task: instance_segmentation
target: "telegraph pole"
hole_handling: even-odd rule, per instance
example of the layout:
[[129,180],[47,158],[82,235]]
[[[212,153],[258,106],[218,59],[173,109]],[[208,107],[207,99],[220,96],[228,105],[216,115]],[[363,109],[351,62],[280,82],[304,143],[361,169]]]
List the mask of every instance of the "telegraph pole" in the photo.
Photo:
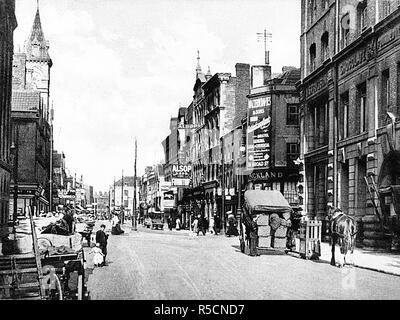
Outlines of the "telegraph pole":
[[75,205],[76,207],[76,195],[77,197],[76,188],[76,172],[74,175],[74,189],[75,193],[73,203],[73,211],[74,213],[76,209]]
[[136,196],[137,186],[137,140],[135,136],[135,151],[134,170],[134,192],[133,207],[132,224],[135,232],[136,230],[137,232],[137,216],[136,212],[137,202]]
[[50,194],[49,199],[49,211],[52,212],[53,210],[53,150],[54,146],[53,131],[53,125],[54,113],[53,104],[50,113],[50,161],[50,173],[49,182],[50,186],[49,191]]
[[14,228],[18,217],[17,203],[18,201],[18,153],[19,147],[18,149],[19,141],[19,129],[18,124],[19,123],[15,122],[15,135],[13,144],[12,149],[14,153],[14,181],[13,202],[13,218]]
[[113,211],[115,211],[115,189],[116,185],[115,176],[114,177],[113,192]]
[[265,62],[266,65],[269,65],[269,51],[267,51],[267,42],[271,42],[272,34],[268,32],[264,29],[264,32],[262,33],[257,33],[258,42],[263,41],[264,43]]
[[122,169],[122,175],[121,192],[121,204],[120,208],[122,224],[124,223],[124,212],[123,201],[124,185],[124,172]]
[[224,137],[221,137],[221,151],[222,171],[222,176],[221,180],[222,194],[222,221],[223,225],[224,233],[226,233],[225,216],[225,168],[224,149]]

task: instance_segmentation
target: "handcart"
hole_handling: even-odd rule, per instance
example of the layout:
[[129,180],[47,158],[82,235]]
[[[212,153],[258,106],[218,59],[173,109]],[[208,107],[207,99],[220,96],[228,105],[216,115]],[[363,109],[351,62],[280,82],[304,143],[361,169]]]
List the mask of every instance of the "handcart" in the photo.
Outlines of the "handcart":
[[288,202],[280,192],[276,190],[247,190],[244,195],[244,203],[240,221],[240,248],[244,254],[249,248],[248,233],[245,231],[249,229],[248,223],[255,218],[258,228],[258,252],[262,254],[265,249],[276,249],[287,253],[287,234],[291,224],[291,215],[293,210]]

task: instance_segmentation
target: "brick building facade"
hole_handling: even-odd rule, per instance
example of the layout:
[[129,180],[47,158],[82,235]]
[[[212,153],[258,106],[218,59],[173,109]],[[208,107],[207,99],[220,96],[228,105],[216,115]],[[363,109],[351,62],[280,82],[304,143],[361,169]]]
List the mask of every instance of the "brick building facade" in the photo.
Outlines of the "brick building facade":
[[[205,76],[201,71],[200,63],[197,65],[193,101],[188,109],[193,115],[187,115],[185,119],[190,118],[193,122],[194,129],[190,137],[190,150],[187,162],[191,164],[193,172],[192,179],[192,198],[203,214],[208,218],[212,225],[213,215],[217,214],[224,221],[222,206],[222,193],[218,194],[218,190],[223,184],[235,185],[236,177],[233,166],[225,165],[227,171],[223,177],[222,172],[222,148],[229,148],[224,140],[225,135],[230,142],[232,131],[240,124],[242,119],[246,117],[247,107],[247,96],[250,86],[250,68],[248,64],[239,63],[235,64],[236,75],[234,76],[229,73],[216,73],[212,75],[209,69]],[[231,197],[226,204],[232,208],[235,204]]]
[[[297,190],[297,184],[299,177],[298,165],[296,161],[300,155],[299,97],[295,84],[300,80],[300,70],[293,67],[282,67],[282,74],[278,75],[272,79],[267,78],[257,82],[252,78],[252,87],[248,96],[247,141],[247,175],[248,189],[272,189],[280,191],[291,204],[297,206],[299,202]],[[255,66],[252,73],[256,76],[255,71],[261,66]],[[262,122],[266,124],[255,130],[251,128],[259,127]],[[265,73],[261,68],[261,72],[269,76],[270,72]]]
[[301,34],[301,60],[302,78],[300,86],[301,94],[301,152],[304,156],[304,209],[308,215],[326,221],[327,206],[338,207],[354,216],[358,222],[361,231],[358,235],[358,244],[367,247],[390,247],[393,237],[386,237],[380,225],[372,205],[365,177],[374,179],[379,192],[372,197],[379,205],[379,210],[383,215],[384,225],[392,232],[398,233],[398,211],[399,155],[400,77],[400,2],[396,0],[372,1],[308,1],[302,0]]
[[[17,174],[18,196],[17,207],[20,212],[26,213],[29,206],[34,212],[49,211],[50,187],[50,153],[51,133],[49,121],[50,114],[49,107],[50,85],[50,70],[52,66],[52,61],[48,52],[49,44],[44,37],[40,19],[39,7],[37,8],[31,32],[25,43],[23,52],[19,52],[14,55],[13,64],[12,95],[12,138],[17,152]],[[11,185],[11,192],[14,193],[14,179]]]
[[17,25],[15,14],[15,0],[0,0],[0,89],[0,239],[7,234],[7,226],[9,219],[9,199],[10,181],[12,174],[12,159],[10,150],[11,142],[11,96],[12,74],[13,38],[13,33]]

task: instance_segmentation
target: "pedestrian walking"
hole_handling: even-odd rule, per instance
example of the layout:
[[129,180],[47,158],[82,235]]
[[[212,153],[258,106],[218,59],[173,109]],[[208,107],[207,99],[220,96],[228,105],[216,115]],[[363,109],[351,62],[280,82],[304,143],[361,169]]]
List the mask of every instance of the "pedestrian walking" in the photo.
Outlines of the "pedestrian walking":
[[167,218],[167,223],[169,230],[172,230],[172,221],[170,217]]
[[206,217],[204,217],[204,226],[205,234],[209,229],[209,224],[210,226],[209,219]]
[[259,256],[257,249],[258,241],[258,226],[255,218],[254,217],[249,226],[249,232],[248,232],[250,240],[250,246],[249,244],[250,250],[250,256]]
[[213,228],[215,236],[216,235],[218,235],[220,228],[220,220],[217,214],[214,214],[214,223]]
[[181,228],[181,222],[179,218],[179,216],[176,220],[176,230],[180,230]]
[[199,221],[198,217],[195,217],[193,222],[192,225],[193,234],[196,234],[198,237],[199,231]]
[[202,232],[205,237],[205,224],[204,217],[203,217],[200,215],[198,215],[198,228],[197,235],[199,235],[200,231]]
[[240,235],[239,234],[237,228],[237,222],[233,214],[230,212],[228,215],[228,228],[227,233],[226,233],[229,238],[231,235],[236,236]]
[[100,227],[100,228],[96,233],[96,244],[98,243],[103,255],[103,261],[102,265],[105,265],[106,263],[107,249],[108,236],[105,232],[105,229],[106,227],[103,223]]
[[124,233],[124,229],[123,231],[120,225],[120,220],[118,216],[118,213],[115,213],[113,218],[112,219],[112,230],[111,234],[114,235],[119,235],[123,233]]

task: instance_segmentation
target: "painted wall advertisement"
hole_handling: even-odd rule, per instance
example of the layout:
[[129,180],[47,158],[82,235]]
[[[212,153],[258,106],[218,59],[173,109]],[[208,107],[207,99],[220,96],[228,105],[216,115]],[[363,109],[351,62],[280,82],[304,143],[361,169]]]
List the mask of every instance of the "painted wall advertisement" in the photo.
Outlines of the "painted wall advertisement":
[[271,119],[270,115],[271,101],[271,96],[266,96],[254,98],[249,100],[248,126],[247,133],[247,170],[256,169],[266,169],[270,168],[270,125]]

